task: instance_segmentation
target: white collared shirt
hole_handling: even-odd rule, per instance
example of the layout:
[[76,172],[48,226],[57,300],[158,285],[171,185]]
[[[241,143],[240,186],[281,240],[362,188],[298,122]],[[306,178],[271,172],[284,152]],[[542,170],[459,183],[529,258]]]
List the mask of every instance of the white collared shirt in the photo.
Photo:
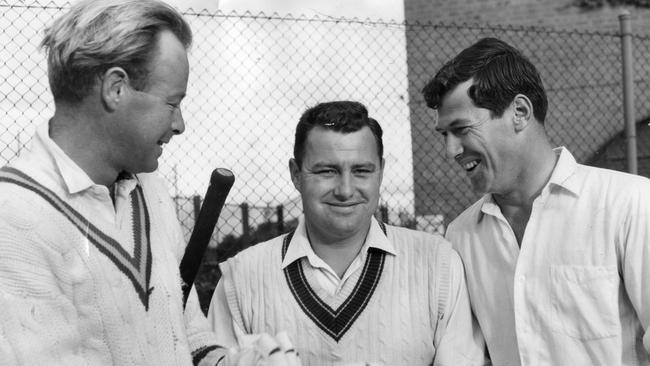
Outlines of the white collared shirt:
[[[114,205],[108,188],[103,185],[95,184],[83,169],[76,164],[49,136],[49,123],[45,123],[38,126],[31,145],[31,153],[23,158],[30,160],[22,164],[22,169],[37,180],[61,196],[69,198],[69,202],[73,207],[80,208],[84,211],[93,213],[93,217],[97,217],[120,226],[130,224],[130,206],[126,207],[125,203],[129,202],[129,195],[137,185],[137,178],[133,175],[129,175],[127,179],[121,179],[115,182],[115,205]],[[49,168],[53,164],[58,171]]]
[[354,273],[362,268],[368,253],[368,249],[372,247],[380,249],[393,255],[397,255],[395,249],[381,229],[376,220],[371,220],[371,227],[364,243],[358,254],[340,279],[336,273],[326,262],[316,255],[308,239],[304,222],[304,216],[299,217],[299,223],[293,236],[281,266],[282,271],[290,264],[296,260],[304,258],[303,265],[308,271],[313,271],[314,276],[323,289],[330,295],[334,295],[342,288],[345,283]]
[[450,224],[447,236],[464,260],[471,303],[487,342],[494,365],[650,365],[650,257],[650,181],[645,178],[577,164],[572,155],[564,148],[557,148],[559,158],[549,181],[535,200],[520,248],[513,232],[491,195],[485,196],[469,208]]

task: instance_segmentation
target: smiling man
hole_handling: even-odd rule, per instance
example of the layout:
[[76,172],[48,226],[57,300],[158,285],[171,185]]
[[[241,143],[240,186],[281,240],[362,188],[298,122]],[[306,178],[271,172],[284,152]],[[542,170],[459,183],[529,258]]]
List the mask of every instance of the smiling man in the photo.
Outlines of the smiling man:
[[484,361],[484,344],[470,311],[460,258],[442,237],[383,224],[375,219],[384,167],[382,129],[359,102],[340,101],[320,104],[307,110],[300,119],[295,134],[294,157],[289,163],[291,178],[302,199],[304,213],[295,231],[247,249],[222,265],[223,276],[213,297],[209,315],[220,342],[227,345],[242,344],[257,333],[287,331],[306,365],[336,365],[350,363],[380,365],[482,365]]
[[545,131],[547,100],[540,76],[533,64],[516,49],[498,39],[486,38],[466,49],[442,67],[423,91],[428,106],[438,111],[437,129],[444,136],[447,155],[455,160],[470,180],[474,190],[485,195],[450,224],[446,235],[464,260],[471,303],[485,337],[494,365],[650,365],[650,181],[646,178],[578,164],[565,147],[553,148]]

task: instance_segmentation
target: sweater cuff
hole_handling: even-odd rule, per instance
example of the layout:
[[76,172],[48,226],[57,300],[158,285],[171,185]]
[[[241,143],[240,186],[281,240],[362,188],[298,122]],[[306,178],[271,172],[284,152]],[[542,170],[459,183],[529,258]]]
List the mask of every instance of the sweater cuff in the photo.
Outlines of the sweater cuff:
[[215,366],[218,362],[224,358],[228,352],[226,348],[216,345],[210,345],[198,349],[192,352],[192,360],[194,366]]

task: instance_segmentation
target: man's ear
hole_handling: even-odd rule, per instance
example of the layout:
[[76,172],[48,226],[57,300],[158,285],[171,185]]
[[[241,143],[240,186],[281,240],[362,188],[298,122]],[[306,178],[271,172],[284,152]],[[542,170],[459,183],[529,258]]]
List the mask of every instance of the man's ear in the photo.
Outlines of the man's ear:
[[533,107],[531,102],[529,98],[522,94],[517,94],[514,98],[512,103],[513,111],[513,125],[516,132],[519,132],[526,128],[530,124],[528,123],[534,122],[533,111]]
[[100,80],[100,87],[101,99],[104,106],[110,111],[116,110],[119,105],[119,103],[123,101],[129,81],[128,75],[124,69],[120,67],[111,67],[105,72]]
[[291,179],[296,190],[300,191],[300,187],[301,187],[300,183],[299,174],[301,169],[297,161],[293,158],[292,157],[289,161],[289,166],[291,177]]
[[385,160],[382,156],[381,160],[380,167],[379,175],[380,173],[380,182],[379,180],[380,185],[380,187],[383,180],[383,175],[385,164]]

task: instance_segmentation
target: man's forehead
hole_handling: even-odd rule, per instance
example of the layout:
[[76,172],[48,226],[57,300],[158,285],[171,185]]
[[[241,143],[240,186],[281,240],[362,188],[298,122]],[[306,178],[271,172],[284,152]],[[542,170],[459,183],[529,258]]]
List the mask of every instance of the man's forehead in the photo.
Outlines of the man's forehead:
[[437,130],[442,129],[447,129],[448,127],[466,120],[473,109],[477,108],[469,96],[468,91],[473,84],[473,80],[471,79],[459,84],[443,96],[439,107],[436,111],[436,116],[434,125]]
[[345,152],[345,151],[362,153],[367,152],[373,156],[377,156],[378,152],[378,147],[373,134],[369,127],[365,126],[361,129],[353,132],[341,132],[319,127],[313,129],[308,133],[305,152],[314,160],[320,160],[318,156],[339,152]]
[[473,79],[470,79],[457,85],[453,88],[448,91],[441,99],[440,104],[438,110],[453,109],[463,106],[468,103],[472,104],[471,98],[469,96],[469,89],[474,83]]
[[[308,143],[321,142],[337,143],[343,140],[356,140],[361,138],[361,136],[366,134],[372,136],[372,132],[368,126],[364,126],[358,130],[354,131],[338,131],[321,126],[317,126],[308,131],[306,139]],[[372,140],[374,141],[374,137]]]

